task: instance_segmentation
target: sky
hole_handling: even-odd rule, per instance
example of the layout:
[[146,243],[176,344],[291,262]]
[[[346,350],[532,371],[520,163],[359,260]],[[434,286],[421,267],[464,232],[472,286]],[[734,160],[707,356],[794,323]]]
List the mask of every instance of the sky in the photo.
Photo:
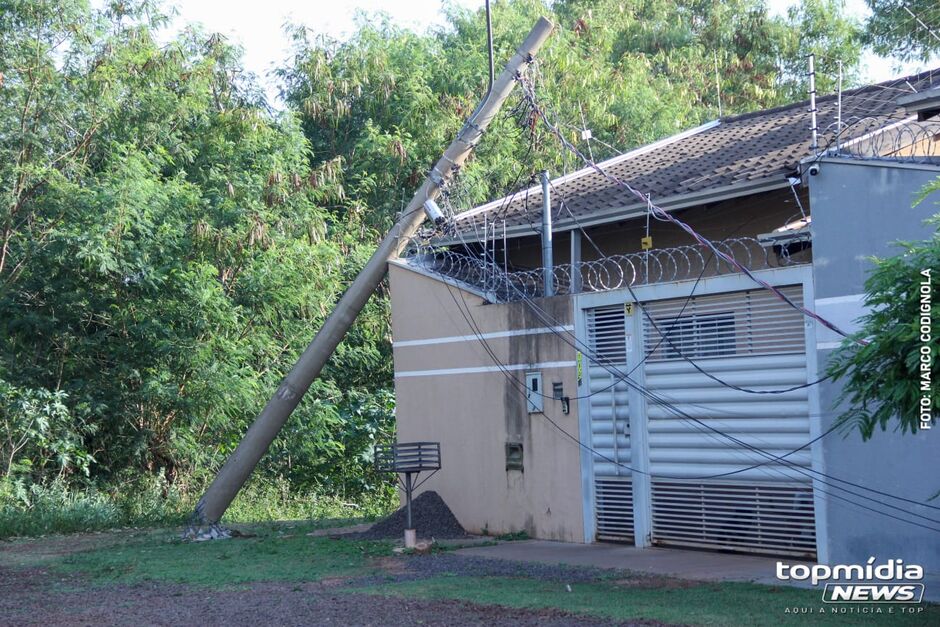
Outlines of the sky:
[[[270,102],[275,102],[275,87],[273,79],[265,80],[269,71],[288,57],[289,43],[282,28],[285,23],[302,23],[315,32],[341,39],[355,31],[356,15],[362,12],[370,14],[380,11],[387,13],[394,23],[420,32],[443,23],[442,0],[179,0],[170,0],[179,13],[175,26],[193,22],[202,23],[207,30],[220,33],[244,48],[245,67],[265,81]],[[927,64],[917,63],[900,64],[896,61],[867,54],[862,61],[862,82],[878,82],[900,75],[910,74],[940,64],[940,57]],[[864,0],[844,0],[847,11],[862,18],[868,13]],[[795,0],[769,0],[771,12],[782,14]],[[482,7],[484,0],[450,0],[455,4],[472,9]]]

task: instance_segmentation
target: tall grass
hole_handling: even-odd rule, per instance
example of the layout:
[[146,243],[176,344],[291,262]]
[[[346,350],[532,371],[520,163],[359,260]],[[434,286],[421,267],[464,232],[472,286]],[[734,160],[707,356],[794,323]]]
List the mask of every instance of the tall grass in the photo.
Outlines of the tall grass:
[[[186,523],[206,483],[200,481],[180,482],[171,486],[157,477],[147,477],[99,488],[91,486],[76,489],[58,481],[42,485],[0,479],[0,538],[92,531],[125,527],[177,526]],[[251,481],[240,493],[227,511],[224,522],[247,523],[289,520],[349,519],[354,518],[373,519],[389,512],[397,506],[393,490],[367,496],[354,503],[340,498],[308,491],[295,491],[284,479]]]

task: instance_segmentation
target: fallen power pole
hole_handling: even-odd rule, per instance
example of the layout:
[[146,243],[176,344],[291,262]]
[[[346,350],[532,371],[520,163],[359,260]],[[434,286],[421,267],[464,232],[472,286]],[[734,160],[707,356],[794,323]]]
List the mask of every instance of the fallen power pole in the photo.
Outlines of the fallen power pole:
[[532,60],[553,29],[552,23],[543,16],[536,24],[495,81],[487,95],[433,168],[411,201],[352,284],[343,295],[334,310],[251,426],[238,446],[228,459],[196,506],[187,535],[200,539],[227,537],[228,533],[218,527],[219,521],[309,387],[321,371],[386,273],[388,260],[396,258],[425,218],[425,204],[437,197],[441,189],[465,161],[511,91],[517,76]]

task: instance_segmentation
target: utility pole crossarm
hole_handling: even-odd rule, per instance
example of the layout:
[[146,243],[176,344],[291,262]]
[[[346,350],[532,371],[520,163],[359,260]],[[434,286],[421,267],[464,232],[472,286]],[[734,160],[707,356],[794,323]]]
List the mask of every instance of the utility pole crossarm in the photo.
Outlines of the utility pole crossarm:
[[513,88],[516,77],[532,60],[553,29],[552,23],[544,17],[539,19],[527,37],[496,79],[487,95],[433,168],[413,198],[318,332],[252,425],[197,504],[188,534],[196,535],[198,527],[216,525],[251,473],[347,332],[366,303],[385,275],[388,260],[396,258],[425,218],[423,207],[426,201],[437,197],[441,189],[465,161]]

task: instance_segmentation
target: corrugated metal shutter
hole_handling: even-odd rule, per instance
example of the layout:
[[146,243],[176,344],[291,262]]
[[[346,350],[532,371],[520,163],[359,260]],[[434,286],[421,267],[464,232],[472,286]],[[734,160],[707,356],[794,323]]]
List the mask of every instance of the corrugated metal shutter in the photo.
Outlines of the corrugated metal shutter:
[[654,539],[663,544],[675,544],[701,548],[743,550],[762,553],[814,556],[816,552],[813,493],[809,485],[750,482],[700,482],[652,479],[652,491]]
[[[689,357],[705,371],[735,386],[761,390],[780,390],[807,382],[803,315],[765,291],[759,290],[647,303],[645,307],[659,330],[644,315],[644,340],[648,350],[654,349],[645,363],[646,387],[681,413],[648,399],[649,463],[652,476],[652,539],[654,543],[767,553],[811,556],[815,555],[815,529],[812,490],[809,478],[784,462],[767,463],[767,457],[747,447],[757,447],[776,457],[787,454],[810,440],[808,394],[807,388],[781,394],[752,394],[729,388],[700,372],[681,355]],[[806,469],[812,464],[808,448],[788,455],[786,461]],[[800,286],[782,289],[794,303],[802,303]],[[660,331],[669,333],[669,341],[663,341]]]
[[632,479],[628,477],[595,477],[595,506],[597,514],[596,523],[596,536],[598,540],[632,542],[634,537],[634,527]]
[[629,426],[628,386],[611,372],[612,367],[623,371],[627,360],[626,320],[623,305],[588,310],[586,320],[591,354],[596,356],[597,360],[588,360],[587,376],[590,395],[591,445],[596,452],[594,458],[596,538],[604,540],[632,541],[634,535],[633,514],[632,481],[629,470],[617,464],[629,466],[631,461]]

